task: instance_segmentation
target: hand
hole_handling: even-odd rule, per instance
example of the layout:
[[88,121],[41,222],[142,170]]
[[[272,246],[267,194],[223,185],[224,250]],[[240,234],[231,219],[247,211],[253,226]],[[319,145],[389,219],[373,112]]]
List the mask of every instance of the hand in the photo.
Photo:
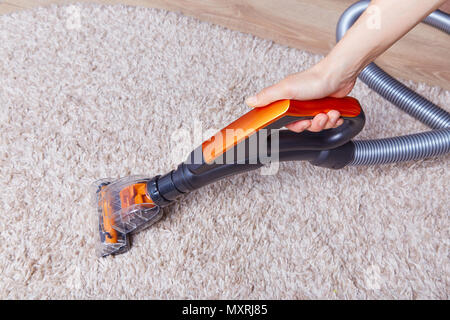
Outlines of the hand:
[[[290,75],[278,83],[262,90],[254,96],[247,98],[246,103],[251,107],[261,107],[278,100],[287,99],[303,100],[318,99],[330,96],[333,97],[344,97],[349,94],[355,84],[357,73],[352,71],[349,76],[342,75],[342,73],[330,66],[329,61],[325,58],[315,66],[303,72]],[[322,130],[337,127],[343,123],[339,112],[335,110],[331,110],[327,114],[323,113],[317,115],[311,120],[302,120],[286,125],[287,128],[295,132],[300,132],[307,130],[314,132],[318,132]]]
[[[350,93],[355,83],[356,78],[359,72],[405,34],[427,15],[443,4],[447,0],[399,0],[395,1],[385,0],[372,0],[371,5],[378,7],[380,28],[368,28],[372,23],[372,12],[365,11],[324,59],[310,69],[303,72],[291,75],[274,85],[266,88],[254,96],[247,98],[246,103],[252,107],[260,107],[282,99],[294,99],[299,100],[320,99],[328,96],[335,97],[343,97]],[[338,111],[334,110],[324,114],[317,114],[313,120],[304,120],[295,122],[285,126],[292,131],[299,132],[307,129],[314,132],[338,126],[343,122]]]

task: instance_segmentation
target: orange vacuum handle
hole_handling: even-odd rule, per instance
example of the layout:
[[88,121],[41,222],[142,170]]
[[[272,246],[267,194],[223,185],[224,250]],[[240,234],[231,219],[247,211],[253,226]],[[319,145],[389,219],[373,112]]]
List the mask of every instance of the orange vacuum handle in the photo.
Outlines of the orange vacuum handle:
[[206,163],[211,163],[219,156],[228,150],[247,138],[254,133],[263,128],[270,129],[275,129],[280,128],[289,123],[300,120],[309,119],[320,113],[326,113],[332,110],[338,110],[344,119],[356,118],[362,113],[360,103],[354,98],[348,96],[343,98],[325,98],[321,99],[304,101],[292,100],[283,100],[277,101],[264,107],[255,108],[244,115],[224,128],[202,144],[202,149],[203,157]]

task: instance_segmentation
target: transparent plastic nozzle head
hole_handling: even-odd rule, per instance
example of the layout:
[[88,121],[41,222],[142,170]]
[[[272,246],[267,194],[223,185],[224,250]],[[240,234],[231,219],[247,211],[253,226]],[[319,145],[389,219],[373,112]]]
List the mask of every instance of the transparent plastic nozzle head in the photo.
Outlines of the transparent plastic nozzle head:
[[152,179],[140,176],[129,176],[115,181],[108,179],[103,179],[94,183],[95,207],[97,208],[98,222],[98,229],[100,234],[99,245],[97,249],[98,256],[105,256],[118,254],[126,252],[130,247],[130,234],[146,228],[160,219],[162,214],[160,207],[154,204],[147,191],[147,183]]

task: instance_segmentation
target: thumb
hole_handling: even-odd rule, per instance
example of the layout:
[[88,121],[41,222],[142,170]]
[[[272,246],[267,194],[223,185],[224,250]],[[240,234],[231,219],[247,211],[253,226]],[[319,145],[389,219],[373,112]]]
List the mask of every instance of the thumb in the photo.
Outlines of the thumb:
[[246,103],[251,107],[260,107],[265,106],[275,101],[285,99],[291,99],[292,97],[291,90],[289,89],[289,85],[286,81],[282,81],[274,85],[268,87],[262,90],[257,94],[246,99]]

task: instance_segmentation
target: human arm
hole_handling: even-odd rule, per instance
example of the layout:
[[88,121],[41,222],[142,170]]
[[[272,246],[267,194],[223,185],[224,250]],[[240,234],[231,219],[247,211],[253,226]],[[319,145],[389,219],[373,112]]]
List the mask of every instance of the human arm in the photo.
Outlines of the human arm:
[[[354,86],[357,76],[369,63],[373,61],[429,14],[443,4],[446,0],[372,0],[370,6],[347,32],[325,58],[308,70],[290,75],[278,83],[264,89],[254,96],[250,97],[246,100],[247,104],[252,107],[264,106],[274,101],[282,99],[293,99],[302,100],[317,99],[329,96],[336,97],[342,97],[348,95]],[[334,109],[327,114],[319,114],[312,120],[299,121],[286,126],[291,130],[298,132],[308,129],[315,132],[338,126],[342,123],[339,112]]]

